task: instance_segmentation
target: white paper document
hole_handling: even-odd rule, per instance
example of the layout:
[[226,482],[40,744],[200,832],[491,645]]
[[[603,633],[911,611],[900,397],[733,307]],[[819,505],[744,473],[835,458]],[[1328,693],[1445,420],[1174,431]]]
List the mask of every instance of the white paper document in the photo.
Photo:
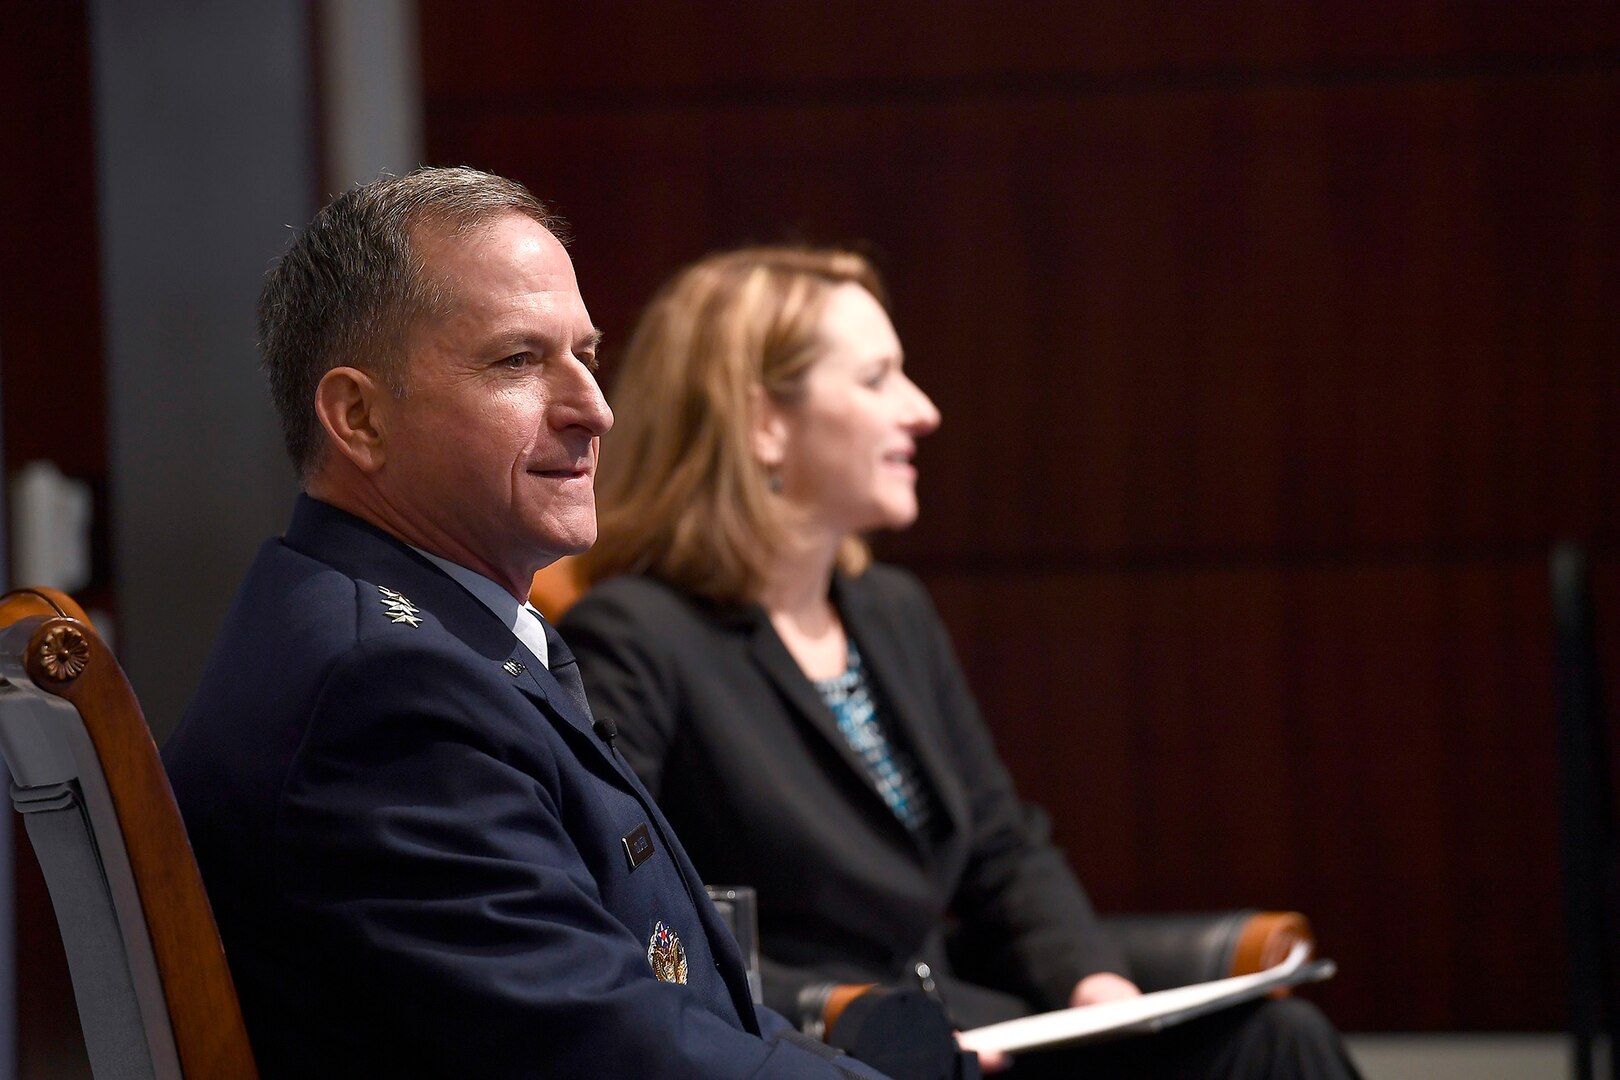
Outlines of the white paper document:
[[1280,987],[1320,981],[1332,976],[1336,969],[1330,960],[1307,962],[1311,946],[1302,942],[1280,963],[1262,972],[1145,994],[1138,997],[1024,1017],[962,1032],[958,1040],[963,1049],[1013,1053],[1062,1044],[1101,1040],[1152,1032],[1265,994]]

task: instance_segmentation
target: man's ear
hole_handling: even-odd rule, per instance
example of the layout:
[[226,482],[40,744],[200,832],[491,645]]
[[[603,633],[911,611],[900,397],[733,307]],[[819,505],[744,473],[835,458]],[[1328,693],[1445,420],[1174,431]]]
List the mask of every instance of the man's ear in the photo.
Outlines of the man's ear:
[[362,472],[369,475],[379,470],[386,461],[386,441],[389,407],[395,399],[391,391],[369,373],[352,367],[336,367],[327,371],[319,382],[315,395],[315,410],[332,452],[340,454]]
[[753,452],[756,459],[768,473],[780,468],[785,458],[788,435],[788,426],[782,409],[761,386],[755,385],[749,388],[749,433]]

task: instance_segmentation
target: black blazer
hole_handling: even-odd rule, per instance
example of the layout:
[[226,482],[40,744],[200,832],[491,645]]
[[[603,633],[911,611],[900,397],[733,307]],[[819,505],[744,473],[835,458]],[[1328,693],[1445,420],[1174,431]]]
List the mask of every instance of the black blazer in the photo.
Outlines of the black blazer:
[[[593,733],[590,720],[504,624],[454,580],[394,538],[331,506],[302,497],[286,537],[264,545],[221,632],[197,697],[163,753],[220,926],[263,1077],[768,1077],[801,1080],[872,1074],[783,1038],[781,1018],[755,1014],[738,951],[669,826],[622,760]],[[687,960],[684,986],[655,978],[648,951],[668,958],[677,937]],[[633,868],[620,839],[645,825],[654,852]]]
[[[571,609],[560,626],[578,658],[594,711],[617,722],[623,751],[685,841],[698,870],[710,884],[750,884],[758,890],[767,1004],[790,1010],[801,986],[822,980],[908,982],[920,958],[936,971],[954,1019],[969,1026],[1064,1005],[1077,980],[1099,970],[1125,971],[1123,957],[1101,930],[1085,894],[1049,838],[1045,817],[1019,800],[978,713],[937,615],[918,581],[895,568],[876,566],[856,579],[836,578],[831,596],[864,658],[892,736],[911,750],[933,796],[935,825],[925,839],[912,835],[886,806],[824,704],[758,607],[706,603],[649,578],[621,577],[602,583]],[[942,945],[946,923],[959,925],[948,962]]]

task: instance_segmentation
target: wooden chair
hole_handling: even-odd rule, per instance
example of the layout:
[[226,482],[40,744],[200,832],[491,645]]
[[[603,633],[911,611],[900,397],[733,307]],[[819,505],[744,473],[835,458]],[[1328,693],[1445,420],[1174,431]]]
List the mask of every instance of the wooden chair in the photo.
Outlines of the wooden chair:
[[44,872],[66,951],[90,1062],[98,1080],[256,1080],[257,1073],[225,955],[183,823],[150,733],[126,677],[79,607],[63,593],[40,589],[14,591],[0,599],[0,750],[13,776],[12,795]]

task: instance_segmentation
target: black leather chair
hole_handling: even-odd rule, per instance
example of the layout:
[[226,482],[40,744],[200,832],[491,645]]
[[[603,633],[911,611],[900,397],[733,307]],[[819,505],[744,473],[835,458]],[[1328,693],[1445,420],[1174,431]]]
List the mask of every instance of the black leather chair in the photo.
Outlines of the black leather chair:
[[44,874],[63,939],[89,1057],[96,1080],[256,1080],[257,1074],[224,951],[182,821],[145,720],[121,670],[78,606],[63,593],[41,589],[15,591],[0,599],[0,752],[12,772],[12,795]]
[[1297,942],[1315,943],[1307,918],[1296,912],[1272,912],[1250,909],[1205,913],[1109,916],[1103,920],[1105,928],[1121,943],[1137,983],[1147,992],[1262,971],[1284,960]]

